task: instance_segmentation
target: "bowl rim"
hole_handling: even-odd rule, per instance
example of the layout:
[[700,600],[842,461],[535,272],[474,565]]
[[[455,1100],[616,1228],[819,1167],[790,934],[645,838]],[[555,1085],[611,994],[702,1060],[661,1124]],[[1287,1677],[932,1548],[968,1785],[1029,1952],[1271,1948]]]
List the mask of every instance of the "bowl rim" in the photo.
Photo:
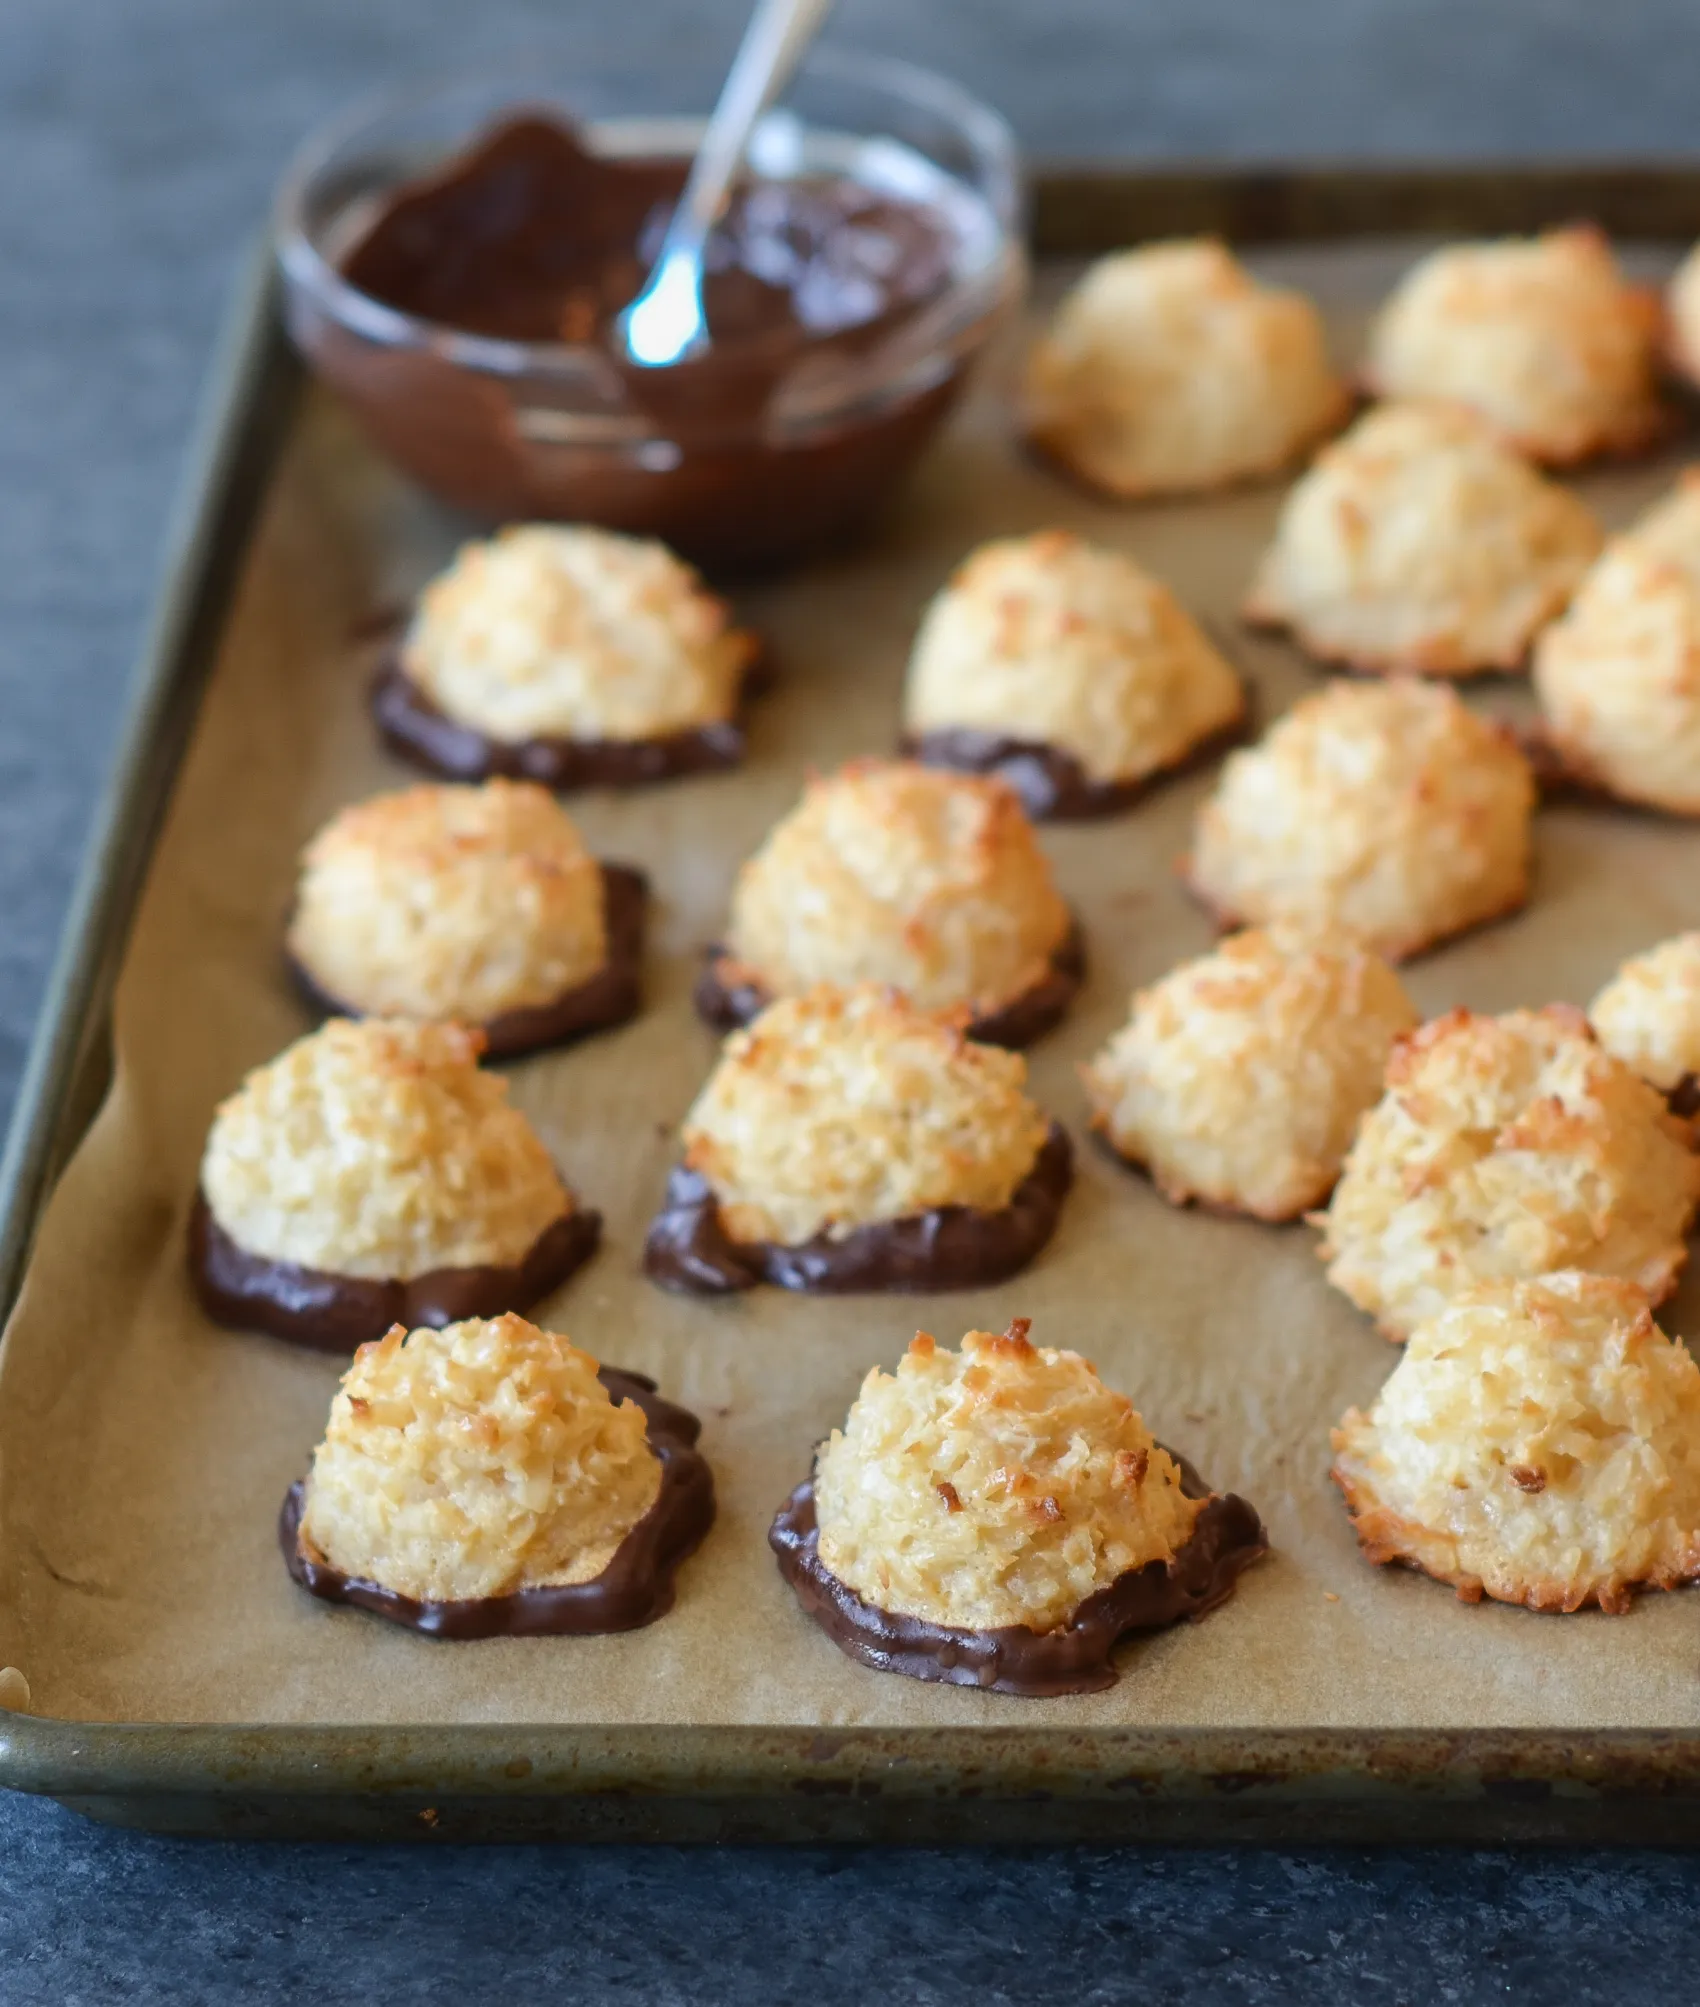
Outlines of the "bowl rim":
[[[310,129],[299,142],[280,179],[270,214],[273,254],[287,284],[310,294],[320,308],[351,331],[392,348],[426,349],[461,367],[499,376],[547,374],[578,375],[605,366],[605,350],[596,343],[530,342],[478,334],[395,308],[352,285],[314,243],[304,223],[308,193],[329,159],[370,125],[463,86],[548,72],[540,66],[565,54],[558,48],[511,52],[478,65],[417,73],[372,89]],[[1021,155],[1013,130],[1002,114],[947,76],[906,60],[857,50],[817,47],[805,57],[799,75],[837,79],[909,99],[952,123],[969,143],[997,232],[997,252],[987,271],[1006,265],[1020,234],[1023,203]],[[514,104],[525,103],[524,89],[515,89]],[[955,289],[972,291],[971,280]]]

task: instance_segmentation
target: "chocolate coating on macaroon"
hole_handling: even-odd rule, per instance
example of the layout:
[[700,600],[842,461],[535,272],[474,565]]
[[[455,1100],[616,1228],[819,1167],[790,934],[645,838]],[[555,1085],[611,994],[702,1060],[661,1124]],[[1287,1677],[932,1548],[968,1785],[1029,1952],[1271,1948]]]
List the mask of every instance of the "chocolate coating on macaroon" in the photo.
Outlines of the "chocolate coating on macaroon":
[[406,1280],[381,1280],[334,1273],[248,1253],[218,1224],[203,1193],[198,1193],[189,1224],[189,1262],[197,1297],[209,1317],[227,1328],[264,1332],[309,1349],[342,1354],[379,1337],[393,1325],[434,1326],[531,1307],[559,1287],[594,1255],[601,1241],[602,1218],[597,1211],[576,1208],[547,1228],[520,1262],[440,1268]]
[[1073,754],[1058,746],[965,727],[945,728],[903,737],[901,751],[926,765],[997,777],[1016,791],[1029,815],[1038,820],[1065,821],[1099,820],[1125,812],[1167,781],[1208,766],[1217,755],[1246,740],[1252,732],[1250,701],[1240,716],[1203,739],[1173,761],[1130,781],[1095,781]]
[[1116,1683],[1115,1648],[1128,1635],[1201,1619],[1229,1598],[1239,1574],[1268,1552],[1267,1535],[1255,1510],[1238,1494],[1216,1495],[1187,1460],[1175,1455],[1187,1496],[1206,1500],[1189,1541],[1166,1563],[1158,1560],[1132,1570],[1082,1603],[1062,1627],[1041,1633],[1020,1625],[977,1629],[947,1626],[877,1608],[865,1602],[820,1562],[813,1479],[797,1487],[775,1519],[768,1535],[781,1572],[804,1610],[846,1655],[877,1671],[1025,1697],[1045,1698],[1099,1691]]
[[823,1231],[796,1245],[734,1241],[726,1232],[718,1203],[706,1179],[681,1164],[671,1171],[664,1204],[648,1231],[643,1258],[645,1274],[667,1288],[698,1294],[730,1294],[767,1282],[792,1291],[820,1294],[939,1292],[985,1286],[1009,1279],[1029,1265],[1051,1238],[1073,1176],[1073,1148],[1065,1129],[1054,1123],[1033,1167],[1005,1207],[985,1212],[962,1206],[935,1207],[909,1217],[855,1228],[842,1236]]
[[381,666],[371,686],[371,713],[385,742],[396,752],[446,779],[473,782],[497,776],[531,780],[562,793],[599,787],[632,788],[734,768],[743,761],[748,741],[741,705],[759,689],[760,678],[746,678],[738,716],[643,739],[579,739],[547,734],[508,742],[451,719],[411,680],[398,658],[391,656]]
[[1127,1396],[1107,1386],[1078,1352],[1031,1345],[1028,1319],[1016,1318],[1002,1334],[970,1330],[954,1352],[920,1331],[893,1371],[870,1370],[843,1422],[817,1450],[811,1480],[791,1495],[769,1538],[801,1606],[847,1654],[880,1671],[1033,1696],[1089,1691],[1114,1683],[1113,1648],[1125,1633],[1202,1615],[1224,1600],[1239,1572],[1267,1547],[1257,1515],[1238,1498],[1220,1498],[1155,1438]]
[[654,1504],[629,1532],[602,1573],[585,1583],[523,1588],[498,1596],[438,1601],[415,1600],[370,1580],[348,1576],[304,1550],[301,1530],[305,1483],[299,1480],[288,1490],[279,1517],[279,1543],[291,1577],[321,1600],[358,1607],[435,1639],[465,1640],[504,1636],[589,1635],[638,1629],[652,1623],[672,1608],[676,1569],[704,1539],[716,1514],[711,1468],[696,1446],[702,1426],[695,1414],[659,1396],[651,1378],[602,1365],[597,1375],[614,1401],[633,1400],[643,1409],[648,1446],[661,1463],[661,1487]]

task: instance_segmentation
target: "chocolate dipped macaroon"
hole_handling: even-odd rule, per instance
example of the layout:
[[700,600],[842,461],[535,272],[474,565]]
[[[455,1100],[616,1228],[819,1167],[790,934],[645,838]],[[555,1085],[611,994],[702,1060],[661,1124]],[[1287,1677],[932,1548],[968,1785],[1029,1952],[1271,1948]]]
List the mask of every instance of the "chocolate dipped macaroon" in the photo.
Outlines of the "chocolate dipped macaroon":
[[694,996],[700,1016],[720,1032],[746,1024],[770,1003],[825,983],[847,986],[869,981],[899,989],[926,1011],[963,1010],[969,1037],[1015,1048],[1033,1042],[1063,1017],[1085,974],[1082,937],[1015,791],[999,778],[935,770],[914,762],[861,759],[810,781],[799,804],[778,823],[737,875],[725,939],[709,953]]
[[713,1476],[695,1446],[701,1427],[695,1416],[656,1395],[652,1380],[603,1366],[564,1336],[509,1314],[408,1332],[400,1325],[360,1348],[342,1381],[308,1476],[291,1487],[280,1515],[278,1537],[291,1576],[317,1598],[358,1607],[436,1639],[600,1633],[642,1628],[672,1607],[676,1568],[702,1540],[714,1518]]
[[397,1016],[480,1025],[489,1056],[506,1056],[560,1043],[625,1022],[640,1008],[647,881],[634,867],[598,862],[554,796],[537,784],[496,779],[479,786],[421,785],[359,802],[334,817],[305,848],[286,944],[292,970],[308,999],[337,1016]]
[[1165,585],[1124,554],[1059,530],[984,544],[961,566],[925,614],[910,661],[904,713],[904,749],[931,765],[998,774],[1014,787],[1033,816],[1066,819],[1106,815],[1128,807],[1155,783],[1241,732],[1248,707],[1242,680]]
[[393,748],[447,779],[479,780],[498,775],[534,780],[555,789],[639,785],[738,765],[746,742],[740,714],[755,671],[758,643],[733,625],[728,607],[708,592],[697,573],[658,542],[578,525],[518,524],[463,547],[450,567],[426,588],[406,632],[379,672],[372,698],[375,720]]
[[1035,1697],[1094,1691],[1116,1683],[1114,1651],[1124,1635],[1202,1617],[1228,1597],[1239,1574],[1268,1550],[1259,1516],[1241,1497],[1214,1494],[1190,1467],[1155,1441],[1129,1399],[1104,1387],[1093,1367],[1076,1353],[1032,1346],[1027,1319],[1016,1319],[1003,1335],[971,1331],[955,1353],[919,1332],[894,1373],[871,1369],[844,1423],[818,1451],[812,1478],[790,1496],[769,1533],[781,1570],[804,1610],[847,1655],[880,1672]]
[[483,1034],[468,1027],[383,1019],[333,1020],[252,1073],[217,1112],[207,1140],[189,1236],[190,1268],[201,1302],[214,1321],[239,1329],[261,1330],[316,1349],[347,1352],[398,1324],[413,1328],[524,1308],[550,1293],[596,1250],[601,1216],[578,1205],[525,1116],[509,1104],[507,1082],[478,1066]]
[[750,1027],[729,1036],[719,1063],[682,1125],[683,1154],[645,1244],[645,1272],[666,1287],[706,1294],[728,1293],[766,1282],[806,1292],[927,1291],[975,1287],[1007,1278],[1029,1265],[1050,1239],[1073,1174],[1069,1137],[1025,1095],[1026,1064],[1019,1055],[968,1039],[957,1022],[919,1010],[899,994],[868,984],[844,991],[825,985],[772,1005]]

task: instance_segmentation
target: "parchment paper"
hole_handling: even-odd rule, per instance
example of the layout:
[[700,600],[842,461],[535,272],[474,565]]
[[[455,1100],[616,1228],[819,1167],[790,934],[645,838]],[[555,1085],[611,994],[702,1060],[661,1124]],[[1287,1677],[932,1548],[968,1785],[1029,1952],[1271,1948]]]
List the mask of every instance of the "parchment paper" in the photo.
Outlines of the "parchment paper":
[[[1324,1280],[1308,1228],[1270,1229],[1179,1211],[1089,1149],[1055,1241],[1030,1273],[999,1289],[936,1299],[805,1300],[765,1289],[719,1305],[669,1298],[641,1279],[636,1259],[675,1148],[672,1132],[715,1052],[687,1005],[699,945],[716,934],[733,869],[794,797],[805,768],[892,744],[900,675],[918,611],[954,562],[983,537],[1063,523],[1127,548],[1169,580],[1249,673],[1268,716],[1318,680],[1292,649],[1241,631],[1233,608],[1279,504],[1279,486],[1164,509],[1098,507],[1020,457],[1007,431],[1015,337],[874,542],[740,599],[743,613],[771,637],[784,682],[759,713],[749,765],[734,775],[570,804],[601,854],[649,866],[659,891],[644,1016],[616,1034],[510,1068],[515,1090],[580,1193],[608,1217],[605,1251],[538,1313],[610,1362],[644,1370],[704,1416],[720,1519],[664,1621],[628,1637],[442,1645],[313,1601],[288,1580],[275,1547],[276,1507],[323,1428],[336,1362],[206,1324],[184,1280],[183,1227],[215,1101],[311,1023],[282,979],[277,946],[298,846],[336,806],[412,777],[379,749],[362,705],[367,653],[349,637],[358,615],[405,600],[466,531],[377,467],[336,410],[313,398],[284,465],[150,880],[118,996],[118,1084],[58,1190],[0,1360],[0,1660],[25,1670],[38,1713],[107,1720],[388,1722],[523,1721],[1010,1725],[1691,1726],[1700,1720],[1700,1600],[1653,1596],[1624,1619],[1461,1606],[1443,1586],[1362,1563],[1327,1472],[1329,1427],[1348,1404],[1367,1402],[1398,1356]],[[882,1677],[850,1663],[797,1611],[764,1543],[767,1523],[873,1361],[893,1362],[919,1323],[947,1342],[1030,1315],[1038,1341],[1079,1347],[1220,1487],[1242,1490],[1265,1514],[1276,1550],[1217,1615],[1127,1649],[1119,1686],[1090,1698],[1038,1703]],[[1538,887],[1527,914],[1420,961],[1408,981],[1424,1009],[1586,1000],[1625,953],[1700,919],[1700,829],[1587,809],[1541,814]],[[1208,776],[1170,785],[1127,818],[1044,833],[1088,933],[1092,975],[1077,1010],[1032,1056],[1037,1095],[1082,1136],[1077,1066],[1121,1020],[1130,992],[1212,938],[1171,874]],[[1412,253],[1409,243],[1261,260],[1323,294],[1349,354],[1364,312]],[[1621,522],[1669,479],[1672,459],[1581,480],[1607,522]],[[1700,1291],[1691,1285],[1664,1314],[1668,1329],[1695,1331]],[[1514,709],[1522,695],[1500,682],[1471,700]]]

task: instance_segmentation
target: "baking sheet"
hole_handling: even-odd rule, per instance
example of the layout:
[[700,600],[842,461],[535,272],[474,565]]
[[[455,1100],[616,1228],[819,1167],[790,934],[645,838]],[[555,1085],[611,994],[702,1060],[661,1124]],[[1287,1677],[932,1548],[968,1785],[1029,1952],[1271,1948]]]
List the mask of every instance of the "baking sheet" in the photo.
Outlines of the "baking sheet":
[[[1170,581],[1247,671],[1269,716],[1318,680],[1291,648],[1239,630],[1232,609],[1279,504],[1278,487],[1154,510],[1100,508],[1023,460],[1009,439],[1006,397],[1017,337],[873,543],[738,600],[771,640],[785,680],[761,711],[743,771],[636,795],[578,797],[571,807],[601,854],[647,864],[659,889],[646,1014],[625,1030],[508,1072],[578,1191],[608,1217],[606,1250],[538,1313],[611,1362],[645,1370],[704,1417],[721,1514],[668,1619],[625,1638],[438,1645],[305,1597],[286,1578],[274,1544],[275,1507],[321,1432],[336,1364],[204,1323],[187,1288],[180,1249],[200,1146],[215,1101],[309,1023],[281,977],[277,938],[300,842],[338,805],[411,776],[378,748],[364,713],[360,616],[403,601],[466,531],[378,468],[328,402],[310,398],[284,464],[153,868],[118,994],[118,1081],[53,1200],[0,1355],[0,1660],[25,1670],[36,1712],[80,1720],[371,1723],[515,1722],[1218,1727],[1686,1727],[1700,1716],[1692,1600],[1649,1598],[1628,1618],[1554,1617],[1458,1603],[1438,1584],[1362,1564],[1327,1474],[1327,1428],[1346,1404],[1368,1401],[1397,1356],[1323,1280],[1312,1234],[1175,1212],[1141,1181],[1087,1150],[1056,1240],[1029,1274],[997,1289],[929,1299],[809,1301],[766,1290],[716,1305],[663,1296],[636,1272],[643,1232],[675,1152],[672,1131],[714,1055],[687,1002],[700,944],[716,933],[735,866],[792,800],[805,769],[892,743],[902,666],[918,610],[954,562],[983,537],[1063,524],[1128,549]],[[1209,1621],[1131,1646],[1109,1693],[1049,1703],[926,1687],[853,1666],[796,1610],[765,1549],[765,1526],[872,1362],[892,1363],[918,1323],[943,1339],[1031,1315],[1039,1341],[1077,1346],[1221,1487],[1245,1491],[1267,1518],[1276,1552]],[[1627,951],[1700,919],[1699,831],[1592,809],[1542,812],[1537,891],[1526,915],[1418,962],[1407,977],[1423,1009],[1586,999]],[[1121,1020],[1129,992],[1211,938],[1172,875],[1208,776],[1179,781],[1118,821],[1043,832],[1089,935],[1092,976],[1072,1017],[1031,1056],[1037,1096],[1081,1134],[1076,1067]],[[1323,297],[1348,355],[1367,309],[1413,252],[1405,242],[1253,258]],[[1668,480],[1677,456],[1579,481],[1608,524],[1622,521]],[[1700,1285],[1666,1309],[1667,1329],[1694,1330]],[[1493,682],[1471,700],[1515,710],[1515,686]]]

